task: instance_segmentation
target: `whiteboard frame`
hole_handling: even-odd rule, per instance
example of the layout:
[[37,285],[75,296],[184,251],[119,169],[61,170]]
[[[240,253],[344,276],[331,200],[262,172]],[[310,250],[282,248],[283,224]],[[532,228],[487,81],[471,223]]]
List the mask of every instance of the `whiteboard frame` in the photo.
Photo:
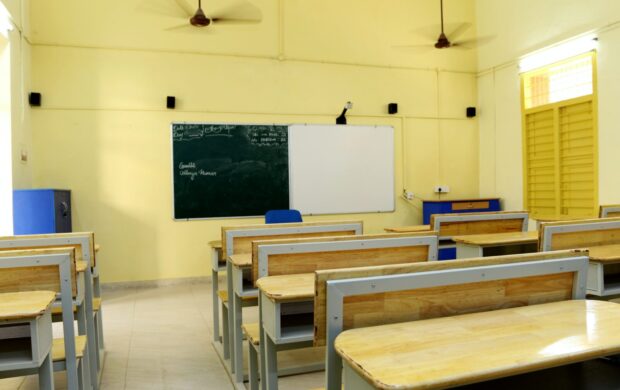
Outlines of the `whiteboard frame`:
[[[175,124],[204,125],[237,125],[250,126],[254,125],[259,126],[287,126],[287,149],[288,147],[288,128],[293,124],[285,123],[287,124],[265,123],[250,123],[228,122],[221,123],[211,122],[170,122],[170,148],[171,152],[170,157],[171,177],[170,175],[171,183],[171,187],[172,195],[171,199],[172,203],[171,208],[173,221],[193,221],[206,220],[229,219],[260,218],[264,218],[264,215],[235,216],[221,217],[211,217],[189,218],[175,218],[174,170],[174,155],[173,132],[173,127]],[[290,164],[289,166],[289,208],[290,206]]]
[[[353,127],[364,127],[375,128],[384,127],[392,129],[392,146],[394,149],[395,141],[395,131],[393,125],[367,125],[361,124],[341,125],[325,124],[300,123],[296,124],[288,124],[288,137],[289,141],[288,145],[289,149],[289,207],[291,207],[291,203],[293,198],[293,194],[291,170],[291,145],[290,141],[291,137],[291,126],[303,126],[330,127],[339,126],[352,128]],[[395,186],[396,182],[395,175],[396,177],[395,149],[392,152],[392,159],[391,163],[392,167],[391,183],[392,191],[392,210],[376,211],[366,211],[344,212],[316,213],[302,213],[302,215],[312,216],[327,215],[336,215],[343,214],[341,215],[364,214],[381,214],[394,213],[396,210],[396,190]]]

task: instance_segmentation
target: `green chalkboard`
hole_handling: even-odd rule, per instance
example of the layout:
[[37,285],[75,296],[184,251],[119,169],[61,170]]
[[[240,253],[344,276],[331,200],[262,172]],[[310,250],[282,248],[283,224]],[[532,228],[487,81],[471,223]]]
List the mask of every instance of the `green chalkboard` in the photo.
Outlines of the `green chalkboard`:
[[173,178],[174,200],[174,219],[185,219],[249,216],[263,215],[270,209],[289,209],[288,138],[288,126],[271,125],[223,124],[188,123],[172,123]]

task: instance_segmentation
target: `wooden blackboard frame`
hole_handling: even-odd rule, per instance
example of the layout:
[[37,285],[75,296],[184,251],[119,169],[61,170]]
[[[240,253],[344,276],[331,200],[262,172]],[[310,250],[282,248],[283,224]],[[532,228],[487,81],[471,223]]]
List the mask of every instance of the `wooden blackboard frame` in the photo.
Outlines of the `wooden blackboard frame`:
[[[174,125],[203,125],[207,126],[212,125],[248,126],[263,126],[286,127],[287,138],[288,136],[288,127],[292,124],[260,123],[248,123],[206,122],[178,121],[170,123],[170,147],[171,152],[170,156],[171,178],[171,186],[172,190],[171,205],[172,219],[175,221],[188,221],[203,220],[226,219],[253,218],[264,217],[264,215],[257,214],[257,215],[220,216],[206,217],[182,218],[177,218],[175,214],[175,181],[174,146]],[[287,191],[290,192],[290,184],[287,188]],[[289,199],[289,206],[290,204],[290,197]],[[288,145],[286,149],[288,150]]]

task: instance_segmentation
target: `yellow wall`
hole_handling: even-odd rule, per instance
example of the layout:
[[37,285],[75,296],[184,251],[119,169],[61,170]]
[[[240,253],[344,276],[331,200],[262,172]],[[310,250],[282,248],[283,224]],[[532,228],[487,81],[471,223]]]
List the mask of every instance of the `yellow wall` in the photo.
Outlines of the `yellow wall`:
[[[620,144],[620,135],[617,128],[620,118],[617,107],[620,96],[620,80],[616,72],[620,64],[620,54],[616,49],[620,43],[620,33],[618,29],[620,18],[620,2],[605,0],[594,0],[586,2],[578,0],[550,0],[542,2],[533,0],[514,1],[478,0],[476,4],[477,31],[480,35],[494,38],[489,43],[479,48],[478,100],[480,108],[479,128],[480,134],[480,196],[502,196],[505,209],[522,209],[523,197],[520,86],[518,70],[518,58],[532,51],[586,32],[597,31],[599,39],[598,64],[599,134],[599,203],[620,203],[620,178],[617,174],[620,158],[617,149]],[[535,8],[536,18],[529,17]]]
[[[475,51],[404,51],[391,46],[421,42],[416,29],[427,28],[438,12],[425,1],[398,1],[386,8],[375,0],[328,2],[256,0],[263,13],[263,23],[257,26],[227,27],[211,32],[191,29],[173,33],[162,30],[184,20],[162,15],[179,12],[170,0],[86,2],[75,0],[33,3],[32,7],[32,88],[43,93],[43,107],[31,110],[34,145],[34,184],[38,187],[70,188],[73,192],[74,230],[93,230],[103,248],[100,264],[104,282],[199,276],[208,274],[208,240],[218,239],[222,224],[260,222],[259,218],[177,222],[171,219],[170,121],[297,123],[332,123],[346,100],[354,101],[349,124],[391,124],[396,129],[396,195],[406,187],[420,197],[433,197],[432,186],[442,184],[451,185],[451,197],[470,197],[478,194],[478,122],[464,118],[465,107],[476,105]],[[363,218],[367,232],[378,232],[388,225],[416,224],[421,221],[420,200],[409,203],[398,198],[395,213],[321,216],[309,220]],[[445,2],[452,7],[452,20],[474,23],[474,0]],[[165,110],[165,95],[177,95],[177,110]],[[401,114],[388,117],[385,105],[398,101]],[[100,16],[87,22],[73,16],[85,10]],[[463,37],[476,35],[473,27]]]
[[26,188],[32,186],[32,162],[21,162],[21,150],[29,154],[32,148],[32,137],[29,110],[27,102],[27,94],[30,88],[30,45],[27,39],[28,29],[28,22],[24,12],[28,12],[29,2],[26,0],[22,1],[14,0],[0,0],[9,12],[14,29],[9,33],[11,79],[11,103],[12,155],[13,187],[18,188]]

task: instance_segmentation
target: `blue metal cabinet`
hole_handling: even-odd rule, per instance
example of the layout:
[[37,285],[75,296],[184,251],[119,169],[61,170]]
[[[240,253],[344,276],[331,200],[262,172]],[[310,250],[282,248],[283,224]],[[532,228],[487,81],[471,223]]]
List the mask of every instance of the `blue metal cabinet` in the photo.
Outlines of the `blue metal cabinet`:
[[13,195],[13,223],[15,235],[59,233],[68,232],[72,232],[71,213],[71,202],[69,190],[46,189],[27,189],[25,190],[14,190]]
[[[423,200],[423,224],[430,224],[431,214],[445,214],[456,213],[479,212],[486,212],[501,211],[500,198],[483,198],[479,199],[438,200]],[[453,242],[449,241],[443,242],[438,251],[438,260],[447,260],[456,258],[456,248]]]
[[484,198],[480,199],[448,200],[423,200],[423,224],[429,224],[431,215],[434,214],[462,213],[467,212],[484,212],[501,211],[500,200],[499,198]]

